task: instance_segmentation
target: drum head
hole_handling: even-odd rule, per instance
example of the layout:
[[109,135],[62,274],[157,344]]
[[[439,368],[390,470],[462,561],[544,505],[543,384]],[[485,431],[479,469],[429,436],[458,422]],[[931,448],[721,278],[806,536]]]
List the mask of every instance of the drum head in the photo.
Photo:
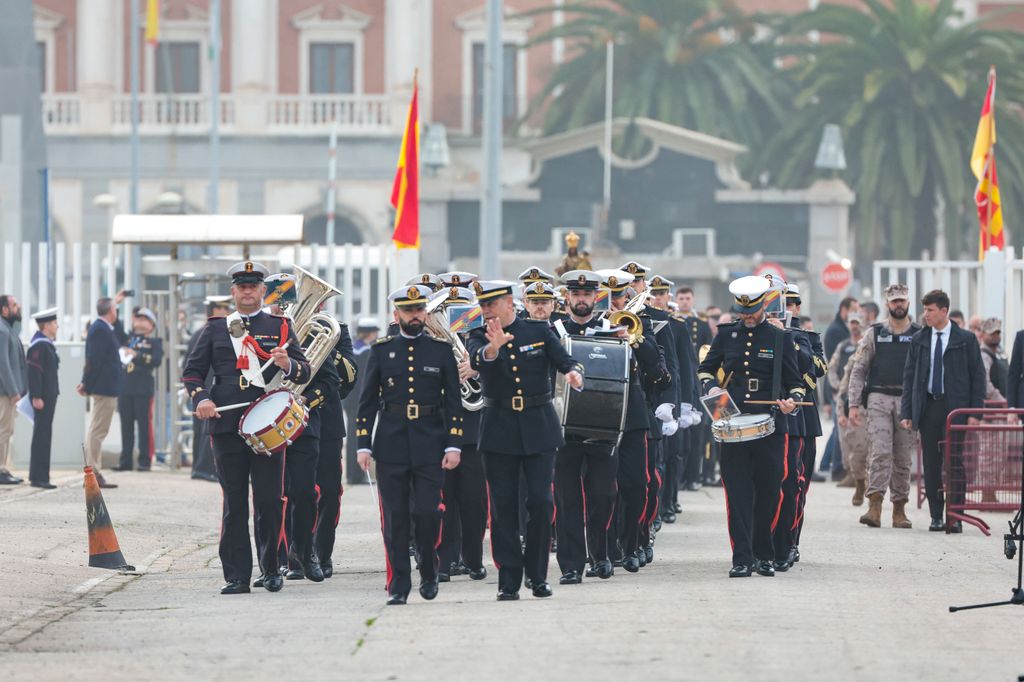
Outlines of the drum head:
[[285,411],[291,400],[289,393],[285,391],[275,391],[267,394],[251,405],[246,413],[242,418],[240,425],[240,430],[250,433],[255,433],[264,427],[274,423]]
[[771,420],[771,416],[766,414],[742,414],[734,416],[728,420],[722,420],[738,428],[752,425]]

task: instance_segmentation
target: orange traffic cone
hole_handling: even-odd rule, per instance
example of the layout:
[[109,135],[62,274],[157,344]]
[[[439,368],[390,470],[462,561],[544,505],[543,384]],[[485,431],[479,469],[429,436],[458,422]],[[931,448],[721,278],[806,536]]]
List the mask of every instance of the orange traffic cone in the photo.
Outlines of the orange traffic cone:
[[85,491],[89,540],[89,566],[103,568],[132,571],[135,567],[127,564],[121,551],[104,501],[94,472],[91,466],[84,466],[84,487]]

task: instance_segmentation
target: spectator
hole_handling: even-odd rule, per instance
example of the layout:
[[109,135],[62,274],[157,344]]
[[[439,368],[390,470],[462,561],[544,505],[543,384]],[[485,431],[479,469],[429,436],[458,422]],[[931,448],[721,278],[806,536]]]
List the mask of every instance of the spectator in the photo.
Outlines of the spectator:
[[959,310],[952,310],[949,316],[950,320],[957,324],[961,329],[967,329],[966,319],[963,312]]
[[[207,430],[207,420],[201,420],[193,415],[192,463],[191,478],[216,482],[218,481],[209,434]],[[207,318],[226,317],[230,314],[232,305],[232,297],[225,295],[209,296],[205,301],[206,307]],[[201,335],[197,333],[190,335],[185,355],[186,359],[192,352]],[[214,376],[212,368],[208,373],[204,386],[208,389],[213,386]]]
[[[833,388],[827,380],[824,383],[823,398],[827,407],[825,411],[827,415],[831,411],[833,422],[833,429],[825,448],[819,467],[820,471],[832,471],[832,480],[841,481],[846,477],[843,469],[841,447],[839,441],[837,416],[834,410],[834,401],[832,393]],[[847,297],[841,300],[835,316],[826,330],[823,341],[824,357],[831,358],[838,346],[849,337],[849,332],[847,320],[851,312],[859,312],[859,303],[854,297]],[[816,480],[821,477],[812,473],[812,480]]]
[[107,481],[100,472],[102,462],[101,449],[102,443],[108,432],[114,412],[117,406],[117,400],[123,389],[124,373],[119,351],[120,345],[116,331],[118,313],[115,301],[106,296],[97,300],[96,309],[98,318],[90,325],[86,339],[85,364],[82,381],[77,388],[78,393],[91,399],[92,405],[87,437],[86,459],[88,464],[92,467],[101,488],[113,488],[118,486]]
[[1024,329],[1016,333],[1011,353],[1011,358],[1008,371],[1006,392],[1004,392],[1009,408],[1024,408]]
[[979,315],[972,315],[968,323],[968,328],[975,336],[979,342],[980,346],[982,335],[983,318]]
[[717,327],[720,322],[722,311],[720,307],[716,305],[711,305],[706,308],[705,313],[707,320],[709,326],[713,337],[717,335]]
[[[914,335],[904,369],[901,415],[903,427],[919,429],[921,436],[925,484],[931,518],[930,531],[941,531],[947,529],[943,517],[945,501],[942,480],[943,457],[939,444],[944,438],[945,423],[949,413],[958,408],[983,408],[985,389],[985,375],[978,342],[974,335],[949,322],[949,296],[941,290],[933,290],[922,297],[924,329]],[[965,481],[962,461],[954,448],[950,474],[950,503],[963,502]],[[949,525],[949,532],[962,532],[961,522],[957,521]],[[976,417],[968,417],[969,424],[980,423]]]
[[27,390],[27,369],[24,349],[19,337],[16,327],[22,319],[21,306],[13,295],[1,295],[0,300],[0,485],[20,484],[24,480],[14,476],[8,471],[11,464],[11,441],[13,434],[17,403]]
[[986,400],[1001,402],[1006,400],[1008,371],[1009,365],[1001,345],[1001,321],[997,318],[993,317],[985,320],[982,325],[981,349],[983,362],[988,382],[986,393]]
[[860,310],[863,322],[864,329],[866,329],[877,322],[880,312],[879,306],[873,301],[860,302]]
[[149,308],[140,308],[133,313],[132,330],[127,349],[121,351],[129,360],[125,368],[126,376],[123,389],[118,398],[118,412],[120,416],[122,448],[119,466],[114,470],[131,471],[135,444],[135,429],[138,424],[139,447],[138,464],[139,471],[151,470],[154,453],[153,430],[153,406],[155,390],[154,370],[161,365],[163,358],[162,340],[152,336],[156,328],[156,315]]

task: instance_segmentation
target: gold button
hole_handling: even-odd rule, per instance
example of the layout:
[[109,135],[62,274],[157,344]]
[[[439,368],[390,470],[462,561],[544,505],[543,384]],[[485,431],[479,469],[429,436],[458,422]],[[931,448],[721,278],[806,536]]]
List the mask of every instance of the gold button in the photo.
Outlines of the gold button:
[[745,372],[745,375],[749,376],[750,374],[749,370]]
[[748,332],[748,337],[752,337],[753,335],[753,333],[752,332]]
[[415,389],[411,387],[409,389],[409,393],[414,393],[415,391]]
[[519,371],[518,370],[517,366],[512,366],[512,371],[517,372],[515,371]]
[[749,362],[748,361],[744,361],[744,366],[749,366]]
[[748,341],[746,344],[748,347],[752,346],[752,343]]
[[514,353],[509,355],[510,359],[514,360],[516,359],[516,355]]
[[412,372],[416,370],[414,368],[413,366],[409,366],[408,369],[408,371]]
[[410,352],[414,351],[414,346],[409,345],[408,349]]
[[751,398],[751,395],[749,394],[745,394],[745,398],[747,399]]
[[408,356],[408,361],[411,362],[415,359],[414,358],[413,356]]
[[522,380],[518,377],[515,377],[515,381],[516,383],[520,383],[521,381]]
[[745,351],[744,355],[749,357],[750,353],[749,351]]
[[521,395],[522,393],[522,389],[518,389],[516,390],[517,394]]
[[414,379],[411,375],[409,378],[408,376],[408,380],[410,383],[414,382]]

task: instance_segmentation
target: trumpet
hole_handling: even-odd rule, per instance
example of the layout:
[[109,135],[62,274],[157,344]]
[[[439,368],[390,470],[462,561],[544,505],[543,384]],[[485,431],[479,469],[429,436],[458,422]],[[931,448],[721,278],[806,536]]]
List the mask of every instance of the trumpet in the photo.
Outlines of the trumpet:
[[[458,334],[451,331],[445,312],[445,303],[448,298],[444,295],[439,295],[427,305],[427,312],[426,329],[434,338],[450,343],[457,363],[461,363],[464,359],[468,358],[468,353]],[[471,412],[479,411],[484,405],[482,386],[478,379],[468,379],[460,384],[461,400],[464,408]]]
[[609,323],[614,326],[625,326],[627,333],[628,341],[632,347],[644,342],[643,327],[639,314],[646,305],[650,296],[649,292],[645,291],[633,297],[622,310],[611,312],[607,318]]

